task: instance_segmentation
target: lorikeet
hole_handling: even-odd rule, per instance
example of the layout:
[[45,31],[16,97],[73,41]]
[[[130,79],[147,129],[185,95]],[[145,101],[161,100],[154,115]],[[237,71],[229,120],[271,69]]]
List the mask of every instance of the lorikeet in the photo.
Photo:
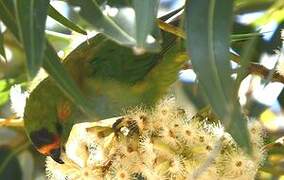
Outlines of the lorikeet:
[[37,150],[42,154],[50,156],[59,163],[64,163],[60,158],[60,153],[67,139],[73,124],[84,121],[94,121],[100,119],[116,116],[121,114],[123,110],[141,104],[147,107],[151,107],[161,96],[165,94],[168,88],[177,78],[178,71],[187,59],[184,49],[180,43],[175,43],[176,39],[171,35],[165,34],[161,52],[154,54],[146,53],[142,55],[136,55],[131,48],[122,46],[98,33],[98,35],[88,41],[83,43],[66,57],[63,63],[67,70],[82,92],[90,102],[96,115],[95,119],[90,119],[81,112],[73,102],[69,100],[65,94],[58,88],[54,80],[50,76],[42,81],[31,93],[26,104],[24,116],[24,120],[26,131],[31,141]]

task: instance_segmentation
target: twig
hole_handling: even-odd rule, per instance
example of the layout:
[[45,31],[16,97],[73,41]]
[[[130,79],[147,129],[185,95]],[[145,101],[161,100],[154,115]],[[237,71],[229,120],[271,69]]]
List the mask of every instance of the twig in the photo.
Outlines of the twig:
[[[270,72],[270,70],[263,66],[259,64],[253,63],[248,67],[248,73],[251,74],[257,75],[263,77],[263,78],[267,78],[269,76]],[[277,72],[274,72],[272,75],[271,81],[274,82],[279,82],[284,84],[284,76],[283,76]]]
[[181,38],[184,39],[186,38],[185,33],[183,30],[175,26],[164,22],[165,21],[159,20],[158,19],[158,24],[159,28],[165,31],[175,35],[176,36]]
[[[265,79],[272,77],[271,80],[273,82],[279,82],[284,84],[284,76],[275,71],[276,72],[271,73],[271,70],[270,70],[262,65],[254,63],[251,63],[248,68],[247,71],[247,75],[252,74],[260,76]],[[185,32],[181,29],[177,27],[170,24],[166,23],[161,20],[158,20],[158,24],[161,29],[165,31],[173,34],[180,38],[185,39]],[[236,55],[237,54],[230,53],[230,58],[235,62],[239,64],[240,62],[240,56]],[[189,69],[192,67],[189,63],[187,66],[183,67],[183,69]]]
[[0,127],[24,127],[24,123],[23,119],[19,118],[20,119],[9,118],[5,118],[7,119],[0,119]]
[[282,137],[281,137],[276,140],[275,141],[265,145],[263,148],[264,151],[268,151],[276,147],[283,147],[284,145],[284,136]]
[[[284,76],[279,73],[276,71],[271,74],[271,70],[267,68],[262,65],[256,63],[252,63],[248,66],[247,71],[247,75],[249,75],[250,74],[259,76],[265,79],[269,78],[270,73],[271,75],[271,79],[269,79],[273,82],[278,82],[284,84]],[[183,66],[183,70],[187,69],[191,69],[192,67],[192,65],[191,64],[187,64]],[[234,62],[236,62],[235,60]]]

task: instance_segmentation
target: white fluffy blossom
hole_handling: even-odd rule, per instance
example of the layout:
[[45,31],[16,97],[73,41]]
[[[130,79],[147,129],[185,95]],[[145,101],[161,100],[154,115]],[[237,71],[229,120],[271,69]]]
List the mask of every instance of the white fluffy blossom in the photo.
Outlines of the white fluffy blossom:
[[[66,164],[58,164],[49,158],[47,159],[46,168],[49,179],[104,179],[108,180],[115,179],[119,180],[138,179],[144,178],[149,179],[174,179],[178,180],[189,179],[196,176],[196,173],[203,169],[201,173],[198,173],[198,179],[241,179],[248,180],[253,179],[264,155],[262,151],[263,141],[263,136],[261,124],[252,121],[249,125],[250,134],[253,139],[253,152],[254,156],[250,157],[243,153],[229,134],[224,129],[220,123],[210,124],[205,119],[192,118],[187,115],[187,112],[176,105],[173,99],[167,99],[159,104],[153,110],[146,110],[142,108],[135,108],[127,112],[125,116],[92,123],[82,123],[74,125],[66,145],[66,153],[64,153],[62,158]],[[201,168],[210,158],[214,152],[214,158],[207,168]],[[221,145],[219,152],[214,149],[217,143]]]
[[28,92],[23,91],[20,85],[13,85],[10,90],[10,94],[11,108],[14,113],[16,113],[17,117],[23,117],[25,105],[26,105],[26,100],[29,94],[28,93]]

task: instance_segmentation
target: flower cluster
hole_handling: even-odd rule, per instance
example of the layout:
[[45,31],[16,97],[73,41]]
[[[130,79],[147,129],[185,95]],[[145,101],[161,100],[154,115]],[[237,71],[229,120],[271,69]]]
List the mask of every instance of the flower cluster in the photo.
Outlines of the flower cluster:
[[[249,156],[242,151],[236,144],[230,135],[224,131],[223,127],[219,124],[209,123],[206,119],[196,116],[189,118],[187,112],[176,105],[173,99],[166,99],[158,104],[155,109],[150,110],[146,110],[142,108],[136,108],[126,112],[123,117],[109,119],[98,122],[90,123],[81,123],[74,126],[72,130],[66,146],[66,153],[63,154],[62,158],[66,164],[58,164],[50,158],[47,158],[46,167],[48,179],[115,179],[119,180],[130,179],[147,179],[151,180],[166,179],[244,179],[253,179],[262,160],[263,156],[262,148],[263,144],[263,135],[261,125],[257,122],[249,122],[249,129],[253,147],[253,155]],[[204,166],[211,155],[213,156],[212,162]]]

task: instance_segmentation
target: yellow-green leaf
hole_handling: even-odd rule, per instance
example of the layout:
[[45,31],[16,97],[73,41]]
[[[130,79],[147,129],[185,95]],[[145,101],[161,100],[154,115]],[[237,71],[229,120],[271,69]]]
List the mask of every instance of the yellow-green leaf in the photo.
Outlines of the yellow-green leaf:
[[2,56],[5,60],[6,58],[6,56],[4,48],[4,37],[1,27],[1,23],[0,25],[0,56]]

